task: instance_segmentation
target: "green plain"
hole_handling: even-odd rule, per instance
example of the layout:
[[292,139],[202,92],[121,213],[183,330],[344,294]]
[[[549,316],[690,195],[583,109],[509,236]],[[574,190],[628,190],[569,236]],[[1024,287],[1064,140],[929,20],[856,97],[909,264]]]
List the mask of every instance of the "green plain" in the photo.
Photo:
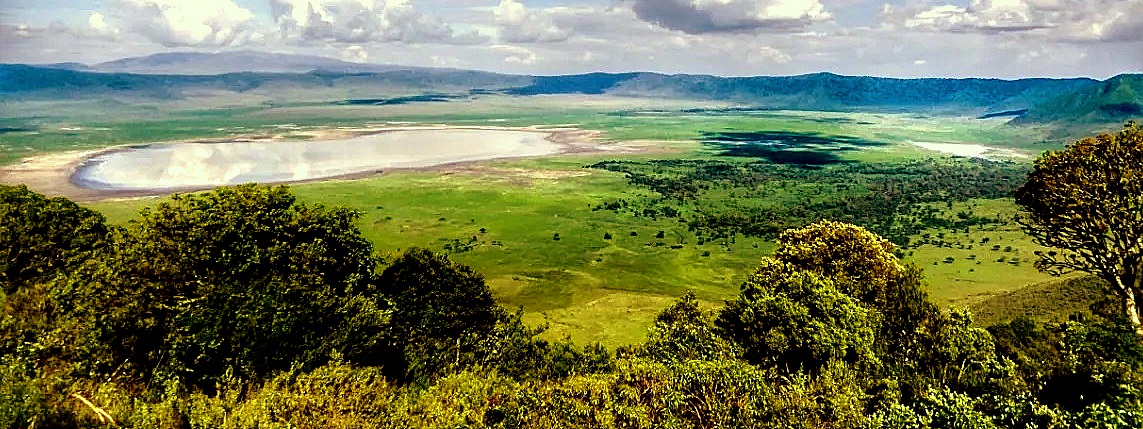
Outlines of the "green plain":
[[[503,305],[525,308],[527,322],[550,324],[550,336],[568,336],[579,342],[598,341],[611,346],[641,341],[654,315],[674,299],[691,290],[710,306],[731,298],[762,257],[773,249],[773,243],[757,237],[699,243],[686,225],[673,218],[649,218],[591,208],[606,201],[647,196],[652,191],[630,185],[620,173],[582,167],[598,161],[620,159],[712,159],[719,154],[701,141],[705,133],[733,131],[781,131],[860,138],[884,144],[841,155],[856,162],[890,162],[946,156],[918,148],[909,142],[971,143],[1010,148],[1028,157],[1061,145],[1041,129],[1006,126],[1002,120],[885,113],[843,113],[772,111],[722,112],[720,104],[686,101],[567,96],[521,98],[494,96],[459,102],[379,106],[336,106],[324,103],[251,105],[249,99],[207,109],[163,104],[103,103],[95,114],[87,103],[13,103],[3,108],[4,126],[27,130],[0,133],[0,164],[53,151],[161,141],[282,133],[282,125],[310,128],[374,126],[397,123],[504,126],[572,126],[602,131],[607,142],[643,142],[653,150],[641,153],[599,153],[484,162],[438,170],[390,172],[374,177],[292,185],[301,200],[350,207],[362,213],[359,227],[380,252],[396,252],[416,245],[443,252],[483,273]],[[946,233],[950,247],[928,244],[904,249],[907,259],[924,268],[932,295],[939,303],[966,305],[1050,279],[1033,268],[1031,256],[1036,247],[1011,220],[1017,209],[1010,199],[961,202],[950,213],[970,203],[976,212],[1002,217],[1008,223],[963,231],[927,231],[931,235]],[[157,203],[161,197],[85,203],[117,223],[127,223],[140,209]],[[706,110],[683,112],[697,106]]]

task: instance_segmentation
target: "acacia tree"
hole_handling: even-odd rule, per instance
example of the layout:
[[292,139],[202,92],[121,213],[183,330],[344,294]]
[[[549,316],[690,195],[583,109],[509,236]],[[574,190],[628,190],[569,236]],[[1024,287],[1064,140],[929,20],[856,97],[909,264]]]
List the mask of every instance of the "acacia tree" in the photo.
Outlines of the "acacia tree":
[[1122,300],[1124,314],[1142,338],[1143,331],[1139,310],[1143,302],[1143,131],[1137,123],[1129,122],[1123,130],[1115,134],[1103,134],[1083,139],[1060,151],[1046,153],[1037,159],[1026,183],[1015,192],[1016,201],[1027,214],[1017,219],[1038,244],[1063,250],[1038,254],[1037,268],[1055,275],[1076,271],[1091,273],[1107,281]]

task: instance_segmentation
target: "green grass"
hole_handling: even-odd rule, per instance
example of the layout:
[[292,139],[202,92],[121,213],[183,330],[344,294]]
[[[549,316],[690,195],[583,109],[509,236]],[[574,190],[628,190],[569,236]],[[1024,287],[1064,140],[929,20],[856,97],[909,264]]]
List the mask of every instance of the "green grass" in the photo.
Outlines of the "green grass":
[[[474,241],[472,249],[451,256],[483,273],[501,301],[507,308],[524,307],[529,323],[549,322],[552,336],[569,336],[578,341],[601,341],[614,345],[642,340],[653,316],[669,302],[690,290],[712,304],[735,296],[738,285],[772,246],[762,240],[738,238],[734,243],[697,245],[685,226],[672,219],[649,220],[605,211],[591,211],[591,206],[631,191],[619,174],[580,168],[588,159],[577,157],[541,161],[495,162],[445,175],[433,172],[399,172],[368,179],[295,185],[293,189],[301,200],[351,207],[365,214],[359,223],[365,236],[381,251],[398,251],[415,245],[445,252],[447,243]],[[128,221],[140,208],[156,203],[157,198],[88,203],[117,223]],[[654,238],[662,230],[664,239]]]
[[987,326],[998,323],[1007,322],[1017,317],[1028,317],[1041,322],[1056,322],[1063,321],[1076,312],[1086,312],[1092,304],[1102,301],[1108,297],[1107,284],[1093,277],[1077,276],[1065,279],[1058,279],[1030,285],[1016,290],[1005,292],[978,302],[970,306],[976,318],[976,323],[981,326]]
[[[484,273],[502,303],[509,307],[524,306],[531,321],[545,319],[552,324],[552,335],[570,335],[578,341],[604,341],[615,344],[641,340],[652,316],[662,308],[660,304],[693,289],[702,299],[715,301],[734,296],[737,285],[766,250],[759,241],[741,241],[726,247],[713,245],[697,246],[685,227],[673,220],[654,221],[589,209],[594,205],[629,191],[619,175],[579,168],[584,160],[576,160],[565,169],[553,164],[541,171],[509,162],[492,163],[488,169],[442,175],[435,173],[401,173],[358,181],[301,185],[294,189],[304,199],[349,206],[366,213],[361,225],[366,236],[380,249],[400,249],[415,245],[441,251],[454,240],[465,245],[475,238],[473,249],[452,256]],[[604,320],[584,315],[613,310],[627,323],[606,323],[592,329],[584,328],[592,320]],[[654,238],[661,229],[665,239]]]
[[[677,219],[650,219],[590,208],[616,198],[645,196],[649,191],[628,186],[621,174],[581,167],[605,159],[710,158],[715,154],[694,140],[707,131],[788,131],[853,137],[884,142],[888,145],[844,154],[850,160],[884,162],[940,155],[915,148],[909,141],[972,143],[1032,149],[1044,138],[1037,129],[1005,127],[1002,122],[892,114],[857,114],[810,112],[678,113],[695,102],[576,96],[522,98],[488,97],[473,101],[385,106],[336,106],[308,103],[259,108],[241,104],[199,110],[184,103],[168,111],[159,106],[107,105],[100,114],[56,104],[30,105],[29,111],[10,115],[5,124],[30,127],[38,131],[0,133],[0,164],[42,152],[129,143],[279,132],[275,125],[289,123],[304,127],[365,126],[402,122],[505,126],[573,124],[606,132],[606,138],[617,141],[655,141],[656,152],[637,154],[597,154],[487,162],[444,172],[394,172],[373,178],[294,185],[294,190],[303,201],[351,207],[363,213],[360,228],[381,252],[420,246],[439,251],[472,246],[451,256],[483,273],[502,303],[509,308],[524,307],[529,323],[549,322],[552,336],[616,345],[641,341],[653,316],[672,300],[691,290],[710,306],[736,295],[738,286],[774,245],[761,239],[747,238],[701,244]],[[921,246],[909,258],[926,270],[933,296],[939,303],[969,304],[1046,279],[1032,268],[1029,258],[1034,247],[1012,223],[994,230],[973,230],[956,238],[963,244],[990,237],[990,244],[1012,245],[1013,252]],[[140,208],[156,204],[157,198],[87,203],[119,224],[128,221]],[[976,201],[978,214],[989,210],[1010,217],[1016,208],[1009,201]],[[669,115],[634,114],[650,107],[677,110]],[[1020,266],[994,261],[1019,255]]]
[[[905,249],[906,258],[925,270],[932,298],[940,304],[968,306],[996,295],[1019,289],[1030,285],[1052,280],[1051,276],[1040,272],[1034,267],[1035,251],[1044,250],[1023,233],[1013,218],[1019,209],[1011,199],[998,200],[979,200],[953,204],[951,209],[945,208],[944,212],[949,215],[971,208],[976,215],[990,218],[999,217],[1002,223],[970,228],[968,232],[944,230],[927,230],[931,241],[943,241],[942,245],[931,243]],[[914,243],[918,242],[922,237],[914,237]]]
[[[364,234],[380,251],[398,251],[415,245],[443,252],[450,243],[472,244],[471,250],[451,254],[453,258],[482,272],[502,303],[509,308],[524,307],[529,323],[549,322],[552,336],[569,336],[580,342],[600,341],[613,346],[642,340],[653,316],[672,300],[691,290],[712,306],[735,296],[738,286],[774,245],[760,239],[738,237],[733,243],[711,242],[700,246],[684,226],[673,219],[653,220],[589,208],[603,201],[640,193],[616,173],[579,168],[597,158],[577,156],[530,160],[496,161],[443,174],[435,172],[400,172],[367,179],[294,185],[293,189],[303,201],[351,207],[365,214],[359,224]],[[1032,267],[1031,254],[1036,248],[1010,219],[1016,208],[1010,200],[984,200],[954,205],[950,213],[971,207],[977,215],[1002,217],[1009,224],[970,228],[970,232],[928,231],[934,237],[943,232],[951,248],[927,244],[905,250],[908,259],[923,268],[934,300],[940,304],[973,305],[1051,278]],[[89,203],[118,224],[127,221],[141,208],[157,203],[155,198]],[[1019,258],[1019,266],[995,260]],[[987,246],[978,244],[987,236]],[[664,239],[654,238],[662,230]]]

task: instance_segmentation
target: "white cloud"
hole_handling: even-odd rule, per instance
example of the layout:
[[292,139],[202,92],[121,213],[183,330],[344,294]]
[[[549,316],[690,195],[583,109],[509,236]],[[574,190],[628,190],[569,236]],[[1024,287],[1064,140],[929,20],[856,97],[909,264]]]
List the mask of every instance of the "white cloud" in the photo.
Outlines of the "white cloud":
[[98,36],[113,38],[119,35],[120,31],[119,29],[111,26],[107,23],[104,15],[99,12],[93,12],[88,19],[88,29],[94,34]]
[[769,63],[784,64],[789,63],[792,59],[789,55],[780,50],[770,46],[762,46],[749,52],[749,58],[752,63]]
[[369,52],[361,46],[357,45],[351,45],[343,50],[341,54],[341,58],[348,61],[359,62],[363,63],[369,60]]
[[974,0],[968,7],[961,7],[949,4],[916,8],[906,8],[898,9],[887,5],[883,7],[882,15],[888,23],[909,29],[944,32],[1003,33],[1023,33],[1038,34],[1051,39],[1067,41],[1143,41],[1143,1],[1135,0]]
[[408,0],[269,0],[273,16],[283,39],[305,41],[326,41],[350,43],[381,42],[403,42],[408,43],[431,42],[464,44],[481,42],[487,39],[477,33],[457,34],[449,25],[437,18],[425,14],[412,6]]
[[557,26],[553,21],[551,17],[544,13],[526,9],[522,3],[512,0],[502,0],[493,12],[494,20],[499,29],[500,39],[506,42],[515,43],[556,42],[565,41],[569,36],[569,32]]
[[831,15],[818,0],[630,0],[634,11],[640,19],[668,28],[694,34],[725,32],[775,30],[785,31],[802,29],[815,22],[831,20]]
[[[143,36],[152,41],[169,47],[188,46],[218,46],[241,45],[256,36],[254,14],[230,0],[197,0],[191,1],[169,0],[115,0],[109,15],[126,30]],[[89,28],[98,31],[116,31],[106,21],[102,13],[96,12],[89,19]]]
[[535,63],[538,59],[538,55],[529,49],[523,47],[511,45],[493,45],[488,48],[493,51],[504,55],[503,61],[510,64],[531,65]]

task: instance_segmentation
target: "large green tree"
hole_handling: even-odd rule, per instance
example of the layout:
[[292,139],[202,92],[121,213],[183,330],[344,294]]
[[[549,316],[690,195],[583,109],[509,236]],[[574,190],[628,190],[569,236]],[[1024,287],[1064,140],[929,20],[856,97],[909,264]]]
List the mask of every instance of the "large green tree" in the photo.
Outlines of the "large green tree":
[[84,261],[96,250],[107,243],[110,230],[101,214],[79,206],[66,198],[50,198],[30,190],[24,185],[16,186],[0,185],[0,290],[9,295],[22,284],[45,280]]
[[1038,244],[1062,250],[1039,254],[1038,268],[1057,275],[1075,271],[1091,273],[1108,282],[1121,299],[1124,315],[1134,326],[1138,334],[1143,338],[1143,324],[1140,317],[1140,308],[1143,304],[1143,128],[1132,122],[1118,133],[1098,135],[1080,140],[1060,151],[1048,152],[1039,157],[1025,184],[1016,191],[1015,198],[1026,214],[1019,219],[1026,231]]
[[787,230],[780,234],[773,259],[796,269],[812,272],[830,281],[838,291],[857,300],[860,304],[881,314],[880,322],[877,326],[877,346],[879,355],[893,363],[913,363],[929,344],[927,339],[942,318],[939,309],[930,302],[922,282],[923,274],[915,265],[903,263],[895,254],[895,246],[884,238],[862,227],[842,222],[824,220],[799,228]]
[[800,269],[790,264],[766,258],[756,272],[742,285],[740,295],[720,312],[716,324],[743,349],[744,358],[751,363],[793,372],[800,370],[816,371],[831,361],[841,361],[857,364],[878,364],[873,348],[874,336],[878,315],[864,307],[856,300],[838,290],[832,281],[810,271]]
[[309,368],[324,361],[334,351],[366,356],[371,346],[384,347],[385,304],[373,281],[376,257],[354,223],[359,215],[351,210],[299,203],[288,188],[246,185],[195,195],[177,195],[153,209],[143,211],[114,251],[74,272],[68,285],[58,292],[74,316],[91,324],[91,333],[86,344],[103,349],[93,353],[108,371],[134,373],[148,378],[164,374],[211,385],[214,378],[230,371],[239,376],[256,378],[297,365]]
[[407,376],[415,378],[431,376],[444,369],[461,364],[462,357],[472,353],[480,339],[491,334],[498,321],[508,315],[498,306],[482,275],[475,272],[469,267],[452,261],[446,256],[420,248],[412,248],[393,260],[380,276],[380,285],[394,306],[392,325],[396,344],[403,350],[409,370]]

